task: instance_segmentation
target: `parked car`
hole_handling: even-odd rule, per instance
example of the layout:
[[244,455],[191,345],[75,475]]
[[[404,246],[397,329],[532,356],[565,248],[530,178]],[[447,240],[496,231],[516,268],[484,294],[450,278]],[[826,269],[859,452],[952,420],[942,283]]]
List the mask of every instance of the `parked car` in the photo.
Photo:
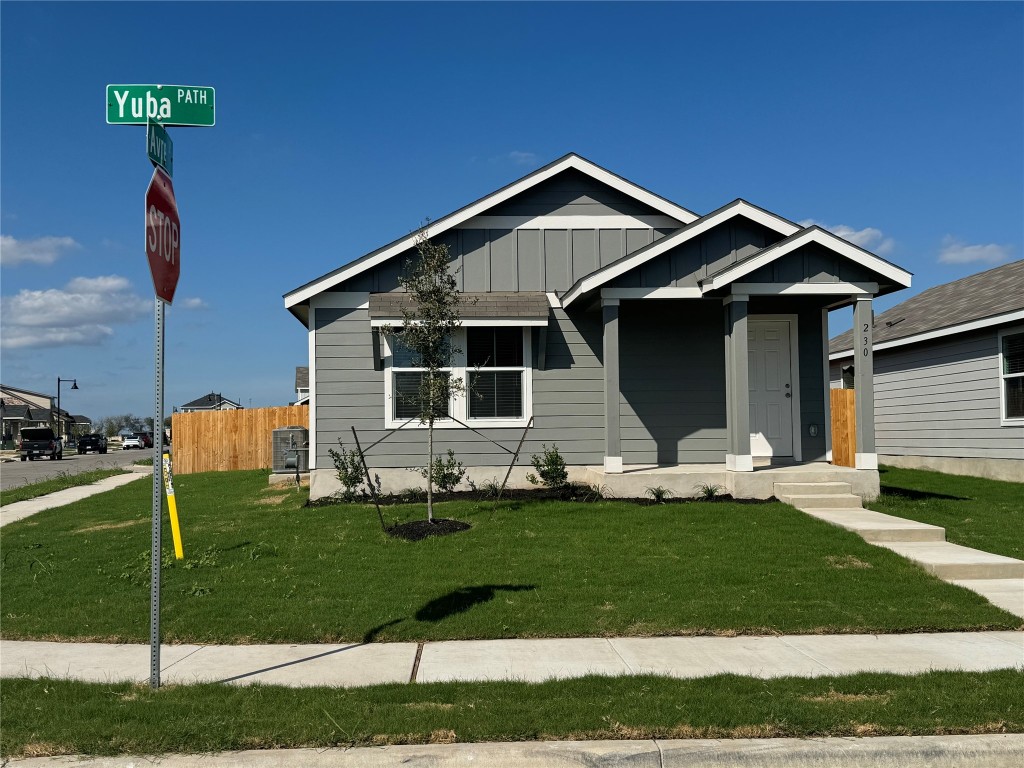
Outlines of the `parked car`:
[[61,440],[57,437],[52,429],[48,428],[28,428],[22,429],[20,434],[19,451],[21,461],[33,460],[42,456],[47,456],[52,460],[62,460],[63,445]]
[[154,446],[154,438],[152,432],[141,432],[136,434],[142,438],[144,447],[151,448]]
[[88,453],[90,451],[96,451],[101,454],[107,454],[107,440],[104,435],[97,433],[82,436],[78,439],[77,452],[80,455]]
[[134,449],[141,449],[145,447],[145,444],[140,433],[136,433],[123,438],[122,445],[122,450]]

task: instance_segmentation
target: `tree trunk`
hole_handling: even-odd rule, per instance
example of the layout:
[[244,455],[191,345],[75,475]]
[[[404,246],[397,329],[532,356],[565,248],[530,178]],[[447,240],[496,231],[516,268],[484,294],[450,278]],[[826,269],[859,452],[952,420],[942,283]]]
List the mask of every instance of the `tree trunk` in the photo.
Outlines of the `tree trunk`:
[[428,423],[428,467],[427,480],[427,507],[428,521],[433,523],[432,474],[433,452],[433,418],[431,417]]

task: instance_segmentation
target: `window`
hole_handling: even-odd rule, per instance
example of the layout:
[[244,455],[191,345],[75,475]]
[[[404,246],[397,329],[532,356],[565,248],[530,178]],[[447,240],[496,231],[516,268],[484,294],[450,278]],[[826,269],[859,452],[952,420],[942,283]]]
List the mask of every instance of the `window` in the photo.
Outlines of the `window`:
[[1000,334],[1000,370],[1004,420],[1017,420],[1024,419],[1024,329],[1015,329]]
[[[435,422],[435,428],[462,428],[462,422],[474,427],[503,427],[525,426],[532,412],[531,332],[527,326],[470,326],[457,329],[453,341],[457,351],[451,367],[444,369],[445,375],[462,380],[464,390],[454,395],[438,413],[439,422]],[[401,343],[401,332],[383,336],[387,344],[385,386],[386,407],[385,426],[389,428],[419,428],[419,392],[425,371],[413,352]]]

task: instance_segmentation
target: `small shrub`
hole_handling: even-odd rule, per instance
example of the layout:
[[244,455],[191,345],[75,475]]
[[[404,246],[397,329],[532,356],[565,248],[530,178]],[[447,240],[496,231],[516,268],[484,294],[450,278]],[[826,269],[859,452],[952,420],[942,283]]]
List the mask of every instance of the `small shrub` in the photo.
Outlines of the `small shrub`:
[[480,484],[479,490],[486,498],[496,498],[501,491],[502,486],[495,477]]
[[648,487],[645,492],[653,499],[655,503],[664,504],[666,500],[672,497],[673,495],[672,491],[662,486],[658,486],[654,487]]
[[[431,467],[430,479],[441,493],[452,493],[462,480],[466,472],[461,462],[456,459],[453,450],[449,449],[447,453],[447,458],[440,456],[436,457]],[[420,475],[428,480],[428,472],[426,468],[420,468]]]
[[396,495],[397,499],[402,503],[418,503],[426,501],[427,497],[426,489],[410,487],[401,490]]
[[531,462],[538,474],[528,473],[525,478],[533,485],[543,484],[546,488],[559,489],[566,485],[568,477],[565,461],[557,449],[557,444],[553,444],[551,449],[547,449],[546,444],[543,444],[541,457],[535,454],[531,456]]
[[708,484],[698,484],[694,487],[697,491],[697,497],[705,501],[711,501],[715,500],[721,496],[725,490],[721,485],[715,484]]
[[610,490],[607,486],[603,486],[598,484],[590,484],[579,482],[573,482],[562,485],[560,494],[563,499],[573,501],[588,502],[601,500],[611,496]]
[[364,481],[363,470],[359,454],[355,449],[345,450],[343,441],[339,438],[338,443],[340,451],[329,448],[328,452],[331,457],[335,467],[337,476],[343,487],[340,496],[344,501],[353,501],[357,495],[357,491]]

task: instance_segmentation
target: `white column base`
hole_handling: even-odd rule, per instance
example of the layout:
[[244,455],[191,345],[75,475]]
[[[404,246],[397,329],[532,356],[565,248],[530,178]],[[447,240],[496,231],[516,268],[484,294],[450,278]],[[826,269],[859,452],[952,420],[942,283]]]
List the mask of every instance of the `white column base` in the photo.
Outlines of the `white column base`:
[[878,461],[876,453],[855,453],[855,469],[878,470]]
[[726,454],[726,469],[732,471],[736,471],[753,472],[753,461],[751,455],[740,455]]
[[623,472],[623,463],[621,457],[612,457],[606,456],[604,459],[604,473],[613,473],[618,474]]

